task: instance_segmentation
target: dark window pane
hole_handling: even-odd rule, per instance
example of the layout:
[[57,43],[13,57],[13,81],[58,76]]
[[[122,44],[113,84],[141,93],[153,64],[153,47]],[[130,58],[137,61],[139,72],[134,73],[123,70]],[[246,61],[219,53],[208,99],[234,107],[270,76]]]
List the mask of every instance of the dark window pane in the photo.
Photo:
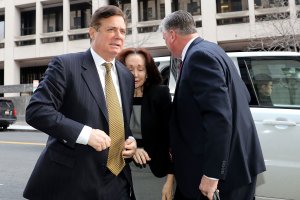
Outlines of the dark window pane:
[[43,31],[44,33],[51,32],[62,31],[63,29],[63,8],[61,5],[60,7],[48,8],[44,9],[43,12]]
[[228,12],[241,11],[248,10],[248,0],[218,0],[216,1],[217,7],[217,13],[224,13]]
[[[263,92],[261,86],[264,81],[268,80],[268,84],[264,83],[265,91],[267,91],[268,87],[272,86],[269,96],[269,102],[271,100],[272,106],[279,107],[287,107],[294,106],[300,107],[300,62],[299,58],[295,57],[287,58],[289,57],[271,57],[271,56],[267,58],[265,57],[239,58],[239,64],[242,78],[246,84],[251,95],[251,105],[270,106],[271,104],[267,104],[265,96],[263,96],[263,93],[266,95],[266,92]],[[260,78],[262,77],[268,77],[266,78]]]
[[131,0],[122,0],[124,1],[120,1],[119,6],[125,14],[127,17],[127,21],[130,22],[131,22]]
[[70,11],[70,29],[78,29],[85,28],[89,27],[89,23],[92,15],[92,6],[91,2],[87,3],[73,4],[71,4]]
[[247,23],[249,22],[249,18],[247,17],[241,17],[239,18],[234,18],[222,19],[218,19],[217,21],[217,25],[221,25],[236,24],[243,23]]
[[33,11],[27,11],[21,12],[21,35],[30,35],[35,34],[35,29],[36,25],[35,22],[36,12],[35,10]]
[[22,46],[35,45],[36,44],[36,40],[35,39],[33,40],[28,40],[22,41],[18,41],[14,42],[16,43],[16,46]]
[[75,35],[69,35],[69,39],[70,41],[75,40],[89,39],[89,34],[77,34]]
[[63,37],[61,35],[60,37],[56,37],[42,38],[41,41],[43,43],[47,43],[62,42],[63,41]]
[[187,11],[193,15],[201,15],[201,0],[191,0],[183,2],[183,1],[176,0],[172,0],[171,3],[172,8],[172,12],[179,10],[183,10]]
[[141,21],[159,20],[164,18],[165,14],[165,6],[164,0],[138,0],[138,20]]
[[28,84],[33,83],[33,80],[41,80],[42,77],[47,67],[48,66],[39,66],[37,67],[31,67],[21,68],[21,72],[20,79],[21,77],[20,83],[23,84]]

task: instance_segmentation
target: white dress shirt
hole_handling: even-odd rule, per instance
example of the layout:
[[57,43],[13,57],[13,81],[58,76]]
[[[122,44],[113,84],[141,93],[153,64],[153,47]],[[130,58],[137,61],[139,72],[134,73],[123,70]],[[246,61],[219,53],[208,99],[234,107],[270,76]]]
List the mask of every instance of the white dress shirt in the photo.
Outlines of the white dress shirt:
[[[108,61],[106,61],[100,56],[91,48],[90,48],[92,56],[96,66],[101,83],[103,90],[104,95],[106,95],[105,92],[105,78],[106,70],[104,66],[101,64],[103,64]],[[115,65],[115,59],[109,62],[113,64],[111,71],[111,74],[112,78],[117,94],[121,108],[122,108],[122,104],[120,90],[118,77],[117,72]],[[85,125],[82,130],[79,136],[76,141],[76,143],[83,144],[87,144],[91,133],[93,128]]]

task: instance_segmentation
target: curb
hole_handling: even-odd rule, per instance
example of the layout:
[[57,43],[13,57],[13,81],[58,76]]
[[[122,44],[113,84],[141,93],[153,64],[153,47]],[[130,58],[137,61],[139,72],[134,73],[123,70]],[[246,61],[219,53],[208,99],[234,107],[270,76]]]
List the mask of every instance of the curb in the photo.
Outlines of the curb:
[[22,125],[12,124],[14,125],[10,125],[7,129],[8,130],[24,130],[27,131],[25,130],[32,131],[36,131],[38,130],[28,125]]

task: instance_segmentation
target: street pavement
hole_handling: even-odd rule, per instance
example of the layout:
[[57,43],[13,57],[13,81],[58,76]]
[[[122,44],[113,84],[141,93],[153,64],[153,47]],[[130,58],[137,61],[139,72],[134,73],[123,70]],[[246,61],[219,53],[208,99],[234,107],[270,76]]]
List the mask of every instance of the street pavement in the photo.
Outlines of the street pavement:
[[11,130],[16,130],[23,131],[21,130],[28,131],[35,131],[36,129],[29,125],[24,121],[17,120],[16,123],[15,123],[11,125],[6,129]]
[[[134,184],[135,192],[137,200],[157,200],[161,199],[161,190],[165,181],[165,178],[154,178],[149,168],[145,169],[146,170],[141,170],[138,168],[132,166],[132,171],[135,183]],[[34,128],[29,125],[24,121],[19,120],[14,124],[10,125],[7,130],[14,131],[10,134],[15,134],[18,139],[22,134],[23,133],[27,135],[26,138],[28,138],[28,134],[31,135],[35,132],[38,132],[38,130]],[[32,166],[26,170],[30,171],[33,167],[34,163],[37,161],[33,158],[30,163]],[[23,179],[22,185],[18,188],[21,192],[23,189],[25,183]],[[4,198],[4,200],[12,199],[15,200],[13,197],[9,197],[8,199]],[[19,160],[22,158],[18,159],[13,159],[14,161]],[[0,195],[0,200],[2,200],[1,193]],[[29,172],[25,174],[29,176]],[[27,158],[29,157],[27,156],[23,156]],[[14,194],[10,195],[14,196]],[[12,151],[7,151],[10,152]],[[8,154],[10,153],[5,153]],[[36,157],[38,156],[37,154]]]

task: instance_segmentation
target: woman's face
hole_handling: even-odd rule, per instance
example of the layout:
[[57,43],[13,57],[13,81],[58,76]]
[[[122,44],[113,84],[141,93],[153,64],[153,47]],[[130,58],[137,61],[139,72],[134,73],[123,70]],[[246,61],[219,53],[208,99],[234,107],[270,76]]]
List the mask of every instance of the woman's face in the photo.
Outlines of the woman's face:
[[272,92],[273,85],[271,81],[267,84],[263,85],[262,86],[262,91],[263,95],[267,96],[271,96]]
[[125,62],[125,63],[127,67],[135,77],[135,89],[141,88],[144,84],[146,80],[147,76],[147,73],[145,63],[145,58],[140,54],[130,54],[126,57]]

